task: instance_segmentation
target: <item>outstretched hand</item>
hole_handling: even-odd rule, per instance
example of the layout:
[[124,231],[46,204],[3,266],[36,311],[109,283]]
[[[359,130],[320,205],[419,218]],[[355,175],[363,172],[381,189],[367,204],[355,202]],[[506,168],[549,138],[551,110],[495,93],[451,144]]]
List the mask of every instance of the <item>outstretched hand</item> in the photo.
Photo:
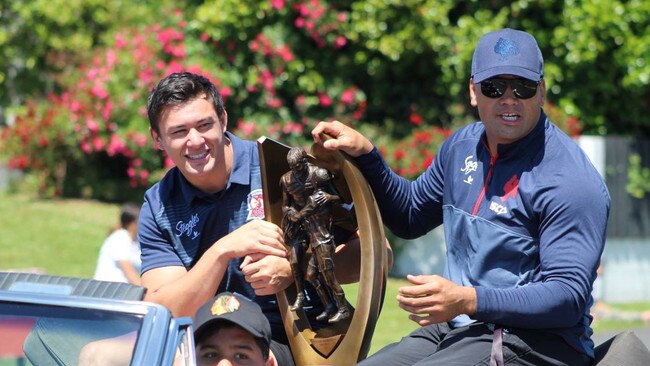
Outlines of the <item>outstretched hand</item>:
[[[368,153],[373,150],[373,145],[367,138],[357,131],[346,125],[338,121],[330,122],[326,122],[320,121],[312,131],[312,135],[314,142],[320,144],[327,150],[341,150],[354,157]],[[322,132],[333,138],[326,141],[321,139]]]
[[408,318],[417,323],[421,326],[448,321],[461,314],[472,315],[476,310],[476,293],[475,288],[460,286],[438,275],[408,275],[407,279],[413,285],[400,287],[397,300],[401,308],[411,313]]

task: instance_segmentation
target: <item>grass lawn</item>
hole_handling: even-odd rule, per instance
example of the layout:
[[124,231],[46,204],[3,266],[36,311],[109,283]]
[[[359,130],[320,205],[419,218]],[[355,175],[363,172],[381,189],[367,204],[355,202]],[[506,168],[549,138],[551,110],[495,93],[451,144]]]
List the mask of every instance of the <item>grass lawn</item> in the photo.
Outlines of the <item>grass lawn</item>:
[[37,267],[42,268],[49,274],[89,278],[93,276],[99,248],[113,226],[119,223],[119,205],[109,204],[85,200],[40,200],[21,195],[0,194],[0,269]]
[[[118,223],[120,205],[84,200],[40,200],[21,195],[8,195],[0,192],[0,270],[36,267],[44,269],[48,274],[89,278],[93,275],[99,249],[110,228]],[[407,283],[405,280],[389,278],[383,307],[374,333],[370,354],[390,343],[397,341],[417,327],[397,305],[396,301],[397,289]],[[603,321],[596,323],[595,331],[638,328],[644,325],[639,322]],[[631,304],[611,304],[622,310],[645,310],[650,308],[649,303],[635,303]],[[346,294],[352,303],[356,298],[356,286],[346,286]]]

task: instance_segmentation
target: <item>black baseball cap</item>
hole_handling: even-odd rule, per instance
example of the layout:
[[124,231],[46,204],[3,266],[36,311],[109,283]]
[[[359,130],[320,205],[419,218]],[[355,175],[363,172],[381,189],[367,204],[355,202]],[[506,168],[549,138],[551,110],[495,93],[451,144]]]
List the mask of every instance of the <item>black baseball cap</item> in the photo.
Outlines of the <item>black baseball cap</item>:
[[200,339],[201,335],[217,322],[226,321],[233,323],[241,327],[250,333],[256,338],[262,339],[266,344],[270,346],[271,340],[271,329],[269,321],[263,313],[259,305],[247,298],[237,293],[223,292],[213,298],[201,307],[196,313],[193,322],[195,327],[194,334],[195,339]]

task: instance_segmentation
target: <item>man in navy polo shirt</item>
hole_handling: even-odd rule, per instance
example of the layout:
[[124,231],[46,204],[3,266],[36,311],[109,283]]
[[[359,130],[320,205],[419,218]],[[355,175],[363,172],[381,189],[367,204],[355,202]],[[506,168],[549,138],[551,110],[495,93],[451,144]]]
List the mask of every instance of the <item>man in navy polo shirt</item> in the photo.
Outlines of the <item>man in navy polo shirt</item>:
[[[258,151],[255,142],[242,140],[227,131],[227,115],[221,96],[215,86],[204,77],[190,73],[175,73],[160,81],[148,99],[148,115],[155,148],[164,150],[175,165],[161,180],[146,192],[139,220],[139,240],[142,250],[142,285],[148,289],[145,300],[162,304],[171,310],[175,316],[193,316],[199,307],[218,293],[227,291],[240,293],[259,304],[272,326],[274,339],[286,344],[286,337],[274,294],[288,287],[293,281],[291,269],[287,259],[282,230],[274,224],[263,220],[264,214]],[[340,248],[335,259],[338,268],[348,269],[345,274],[337,274],[344,283],[358,281],[359,253],[358,240],[352,240]],[[304,307],[308,317],[313,320],[322,311],[322,307],[314,305]],[[314,291],[311,299],[319,299]]]

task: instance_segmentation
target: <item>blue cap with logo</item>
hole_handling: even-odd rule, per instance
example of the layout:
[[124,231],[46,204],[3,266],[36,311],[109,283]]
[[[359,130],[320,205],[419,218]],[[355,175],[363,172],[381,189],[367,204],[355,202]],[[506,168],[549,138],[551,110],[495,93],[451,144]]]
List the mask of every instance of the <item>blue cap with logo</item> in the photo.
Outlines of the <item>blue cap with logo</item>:
[[542,55],[535,38],[526,32],[507,28],[496,31],[491,32],[483,36],[479,41],[473,56],[471,73],[474,83],[479,83],[484,80],[499,75],[512,75],[535,81],[539,81],[543,76],[543,69],[544,63]]

